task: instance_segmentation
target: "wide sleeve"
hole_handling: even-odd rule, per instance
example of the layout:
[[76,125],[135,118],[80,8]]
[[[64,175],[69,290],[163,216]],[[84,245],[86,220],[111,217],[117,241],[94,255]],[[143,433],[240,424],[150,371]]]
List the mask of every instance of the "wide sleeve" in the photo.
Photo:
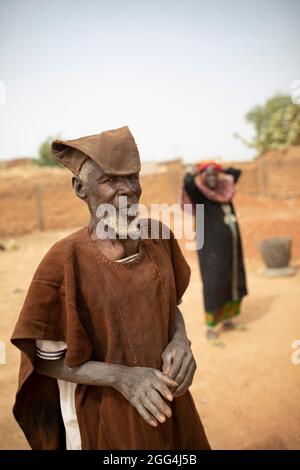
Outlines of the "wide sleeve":
[[176,299],[177,305],[181,303],[183,295],[185,292],[189,284],[191,272],[191,270],[186,260],[172,231],[170,231],[170,237],[169,244],[171,256],[173,272],[175,281],[176,291]]
[[225,169],[224,168],[223,173],[224,173],[233,177],[234,183],[237,183],[242,173],[243,172],[239,169],[233,167],[229,167]]
[[19,382],[13,412],[30,445],[34,449],[56,449],[65,448],[65,439],[63,422],[61,415],[57,380],[38,373],[35,369],[36,347],[36,340],[60,341],[66,343],[66,352],[64,359],[66,365],[72,367],[82,364],[91,358],[93,348],[86,332],[80,321],[76,306],[72,268],[69,263],[62,263],[61,256],[49,254],[42,262],[34,276],[30,286],[18,320],[12,335],[11,341],[21,352],[21,361],[19,375]]
[[183,187],[183,189],[186,193],[193,204],[199,204],[204,203],[206,198],[205,197],[198,188],[191,173],[187,173],[184,178]]

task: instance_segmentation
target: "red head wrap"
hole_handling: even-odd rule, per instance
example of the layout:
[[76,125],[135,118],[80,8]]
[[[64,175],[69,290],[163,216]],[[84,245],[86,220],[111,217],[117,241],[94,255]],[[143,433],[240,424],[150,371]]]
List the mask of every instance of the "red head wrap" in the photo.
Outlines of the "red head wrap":
[[196,165],[197,170],[201,173],[205,171],[208,167],[213,166],[219,173],[222,169],[222,165],[212,160],[209,161],[207,161],[201,162],[197,164]]

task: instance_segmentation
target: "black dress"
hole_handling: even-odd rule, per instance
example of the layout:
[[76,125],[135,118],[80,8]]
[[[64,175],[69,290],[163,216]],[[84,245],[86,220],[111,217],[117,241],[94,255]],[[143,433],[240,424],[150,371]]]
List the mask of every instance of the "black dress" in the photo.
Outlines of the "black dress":
[[[193,204],[204,204],[204,245],[201,249],[197,251],[203,284],[204,303],[206,312],[215,312],[222,308],[226,303],[232,300],[240,300],[247,294],[246,279],[243,258],[243,254],[239,228],[236,220],[234,208],[232,204],[223,204],[209,200],[200,191],[197,186],[191,173],[187,173],[184,180],[184,188],[190,199]],[[241,172],[242,171],[233,168],[229,168],[223,172],[232,175],[236,184]],[[196,227],[197,231],[203,227],[199,227],[198,221],[196,221]]]

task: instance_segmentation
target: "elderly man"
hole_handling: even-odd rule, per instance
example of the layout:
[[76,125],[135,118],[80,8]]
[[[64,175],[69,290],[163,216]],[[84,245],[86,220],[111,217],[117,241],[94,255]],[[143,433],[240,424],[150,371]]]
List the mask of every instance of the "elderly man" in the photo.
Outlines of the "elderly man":
[[[19,384],[14,410],[14,414],[32,449],[210,449],[204,431],[188,388],[191,384],[196,367],[178,305],[189,282],[190,270],[172,233],[169,239],[143,237],[135,230],[135,236],[120,235],[119,224],[107,224],[114,229],[114,237],[98,237],[99,205],[110,204],[119,213],[120,196],[127,198],[129,208],[138,203],[141,193],[139,178],[140,164],[138,149],[128,127],[70,141],[54,141],[52,148],[56,158],[73,172],[73,187],[76,195],[87,204],[90,214],[90,221],[88,225],[55,244],[43,259],[34,276],[12,338],[12,343],[22,351]],[[127,235],[132,220],[127,218]]]

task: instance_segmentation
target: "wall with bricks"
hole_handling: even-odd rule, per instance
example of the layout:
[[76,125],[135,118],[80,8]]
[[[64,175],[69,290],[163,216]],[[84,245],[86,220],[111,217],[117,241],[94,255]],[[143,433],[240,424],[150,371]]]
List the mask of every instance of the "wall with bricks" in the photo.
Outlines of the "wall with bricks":
[[[6,168],[0,172],[0,237],[30,233],[40,228],[41,222],[45,230],[74,227],[86,224],[89,220],[87,206],[73,194],[71,182],[71,174],[67,169],[32,167],[25,168]],[[178,200],[179,191],[184,173],[184,169],[181,160],[157,166],[157,172],[146,172],[141,175],[142,194],[141,201],[145,205],[165,203],[172,204]]]
[[[42,215],[44,229],[51,229],[64,228],[83,225],[88,222],[88,212],[84,203],[74,196],[71,184],[71,175],[66,169],[52,168],[41,168],[27,164],[20,169],[17,165],[0,169],[0,237],[29,233],[40,228],[39,211]],[[270,152],[250,162],[226,162],[226,166],[235,166],[242,169],[242,175],[238,184],[238,193],[256,196],[264,196],[281,199],[292,198],[300,198],[300,145],[283,152]],[[186,168],[180,159],[174,161],[143,165],[141,180],[143,191],[141,202],[147,205],[162,203],[171,204],[177,202]]]
[[270,151],[258,157],[252,162],[235,162],[231,164],[242,169],[242,175],[238,185],[240,193],[280,198],[291,198],[300,197],[300,146],[295,146],[283,151]]

